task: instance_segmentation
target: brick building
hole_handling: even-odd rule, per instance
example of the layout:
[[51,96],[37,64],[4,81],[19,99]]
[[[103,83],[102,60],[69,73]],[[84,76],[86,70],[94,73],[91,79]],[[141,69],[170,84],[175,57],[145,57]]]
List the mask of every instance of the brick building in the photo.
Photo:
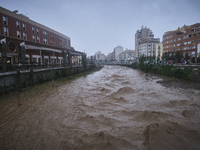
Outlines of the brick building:
[[20,14],[16,11],[10,11],[4,8],[0,7],[0,39],[1,43],[0,52],[0,65],[12,65],[17,63],[26,64],[32,64],[34,63],[40,65],[66,65],[71,63],[71,57],[81,56],[85,56],[85,54],[81,52],[75,51],[71,46],[69,37],[65,35],[47,27],[36,22],[30,19],[26,15]]
[[176,29],[178,30],[170,31],[166,32],[163,36],[163,53],[169,53],[171,56],[173,52],[174,54],[178,51],[180,51],[183,57],[181,61],[183,62],[185,57],[186,53],[188,53],[190,58],[190,61],[194,63],[197,63],[197,57],[199,53],[200,55],[200,23],[198,23],[188,26],[185,25],[181,28]]

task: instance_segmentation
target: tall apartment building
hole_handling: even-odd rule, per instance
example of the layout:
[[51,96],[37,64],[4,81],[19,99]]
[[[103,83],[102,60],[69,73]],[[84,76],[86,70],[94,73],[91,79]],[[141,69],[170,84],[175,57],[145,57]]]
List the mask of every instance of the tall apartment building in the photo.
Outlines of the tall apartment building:
[[157,45],[160,41],[160,39],[158,38],[148,38],[146,39],[141,39],[139,42],[138,50],[139,50],[138,52],[139,56],[145,55],[143,56],[147,57],[152,57],[156,55],[156,43]]
[[117,47],[115,47],[114,50],[114,59],[117,59],[118,55],[122,52],[123,52],[123,47],[119,46]]
[[140,30],[137,30],[136,34],[135,32],[135,56],[136,58],[141,56],[140,55],[141,52],[139,52],[139,44],[141,44],[141,42],[147,40],[148,42],[148,39],[154,38],[154,35],[152,31],[148,28],[142,26]]
[[200,54],[200,23],[198,23],[188,26],[184,25],[184,26],[173,31],[169,31],[164,34],[163,37],[163,53],[176,53],[176,51],[180,51],[183,57],[184,57],[187,52],[189,53],[190,59],[193,63],[197,63],[197,54]]
[[[0,52],[0,63],[1,65],[6,63],[11,65],[17,63],[37,63],[41,65],[46,64],[63,64],[66,58],[64,58],[72,55],[72,53],[83,55],[84,53],[79,52],[74,50],[71,46],[69,37],[50,28],[34,21],[23,15],[18,13],[18,11],[10,11],[4,8],[0,7],[0,39],[1,43]],[[1,44],[5,44],[4,48]],[[23,50],[22,45],[24,48]]]

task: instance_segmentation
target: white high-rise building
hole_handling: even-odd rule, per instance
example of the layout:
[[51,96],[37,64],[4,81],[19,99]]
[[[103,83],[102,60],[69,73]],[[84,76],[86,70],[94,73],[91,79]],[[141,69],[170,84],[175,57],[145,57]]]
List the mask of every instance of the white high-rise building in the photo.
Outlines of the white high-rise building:
[[119,46],[115,48],[114,49],[114,59],[117,59],[118,55],[122,52],[123,52],[123,47]]
[[96,61],[102,61],[106,60],[106,55],[103,54],[99,51],[95,53],[95,57]]
[[139,52],[139,44],[141,43],[141,39],[142,41],[154,38],[154,34],[153,33],[150,29],[145,27],[144,29],[142,25],[142,27],[141,30],[137,30],[136,34],[135,35],[135,55],[136,59],[138,57],[140,57],[141,52]]

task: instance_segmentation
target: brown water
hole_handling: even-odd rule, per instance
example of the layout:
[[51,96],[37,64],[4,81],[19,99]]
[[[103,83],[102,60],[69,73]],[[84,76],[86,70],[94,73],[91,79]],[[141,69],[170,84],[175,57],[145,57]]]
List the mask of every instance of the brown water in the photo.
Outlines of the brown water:
[[68,149],[93,150],[143,150],[147,149],[158,150],[200,150],[200,91],[192,89],[186,89],[170,87],[165,87],[156,82],[162,80],[158,77],[148,75],[147,77],[142,73],[125,67],[115,66],[105,66],[102,70],[55,88],[38,96],[37,94],[24,100],[25,95],[21,96],[21,101],[22,105],[18,106],[15,99],[0,102],[0,149],[14,149],[21,150],[26,149],[39,150],[43,149],[48,150]]

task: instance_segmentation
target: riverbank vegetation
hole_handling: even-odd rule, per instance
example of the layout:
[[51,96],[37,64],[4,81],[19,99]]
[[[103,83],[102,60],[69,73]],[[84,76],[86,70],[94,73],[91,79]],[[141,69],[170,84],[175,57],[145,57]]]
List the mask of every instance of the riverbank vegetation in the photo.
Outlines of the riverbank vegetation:
[[147,62],[144,56],[141,56],[138,63],[133,63],[127,66],[134,69],[138,69],[145,72],[146,73],[152,73],[166,76],[173,77],[178,79],[187,80],[191,81],[198,82],[200,83],[200,70],[195,70],[192,68],[188,66],[189,67],[179,67],[171,65],[167,65],[156,63],[151,63]]

